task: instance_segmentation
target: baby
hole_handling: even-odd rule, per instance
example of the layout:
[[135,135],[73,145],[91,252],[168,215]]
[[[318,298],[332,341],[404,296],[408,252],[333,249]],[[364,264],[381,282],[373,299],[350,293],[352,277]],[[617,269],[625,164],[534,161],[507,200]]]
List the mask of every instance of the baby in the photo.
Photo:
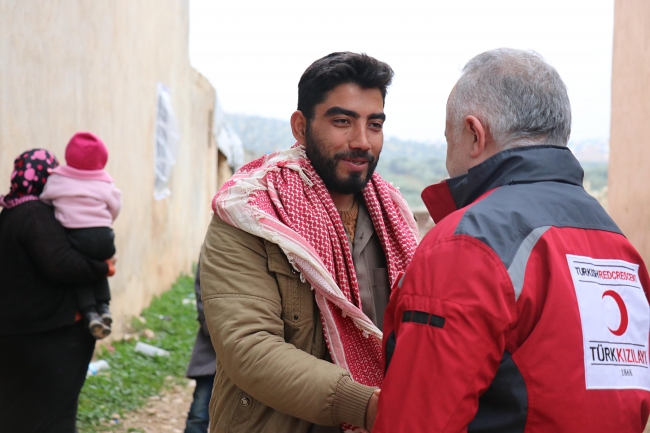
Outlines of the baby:
[[[67,230],[67,235],[73,247],[94,260],[107,260],[115,255],[114,233],[111,227],[121,208],[121,191],[116,188],[110,175],[104,170],[108,157],[108,150],[99,138],[89,132],[79,132],[73,136],[66,147],[65,156],[67,165],[61,165],[54,169],[47,181],[40,199],[44,202],[54,207],[55,217]],[[112,316],[109,310],[110,292],[107,277],[92,284],[75,286],[75,291],[78,307],[83,314],[92,335],[97,339],[102,339],[111,333]],[[112,263],[109,262],[109,276],[113,273]]]

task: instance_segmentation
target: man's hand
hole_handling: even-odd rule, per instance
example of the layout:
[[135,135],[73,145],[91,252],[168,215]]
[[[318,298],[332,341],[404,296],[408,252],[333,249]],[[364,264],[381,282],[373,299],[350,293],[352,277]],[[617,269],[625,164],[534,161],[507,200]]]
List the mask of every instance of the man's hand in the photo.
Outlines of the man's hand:
[[381,391],[380,389],[376,389],[371,396],[368,403],[365,419],[365,426],[368,431],[371,431],[373,427],[377,415],[378,399]]

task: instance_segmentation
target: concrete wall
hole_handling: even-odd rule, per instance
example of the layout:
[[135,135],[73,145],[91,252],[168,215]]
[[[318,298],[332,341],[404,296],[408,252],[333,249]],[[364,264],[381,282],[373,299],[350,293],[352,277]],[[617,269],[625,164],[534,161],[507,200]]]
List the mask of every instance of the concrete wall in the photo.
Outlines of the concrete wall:
[[610,144],[609,177],[609,212],[625,234],[641,253],[646,263],[650,265],[650,137],[648,131],[648,119],[650,119],[650,0],[616,0],[615,5],[615,20],[613,54],[612,100],[612,114]]
[[[217,188],[217,150],[211,135],[212,112],[216,95],[209,82],[190,66],[188,55],[188,0],[58,0],[40,1],[0,0],[0,191],[7,193],[13,160],[22,150],[37,147],[49,148],[63,161],[65,144],[77,130],[93,131],[104,140],[110,152],[107,168],[123,193],[123,209],[115,225],[118,263],[116,276],[111,279],[113,307],[119,325],[127,317],[139,313],[155,295],[169,288],[180,272],[191,272],[191,263],[197,261],[200,247],[211,214],[210,201]],[[179,152],[170,182],[171,196],[159,202],[153,199],[154,175],[154,136],[157,82],[163,82],[170,90],[180,133]]]

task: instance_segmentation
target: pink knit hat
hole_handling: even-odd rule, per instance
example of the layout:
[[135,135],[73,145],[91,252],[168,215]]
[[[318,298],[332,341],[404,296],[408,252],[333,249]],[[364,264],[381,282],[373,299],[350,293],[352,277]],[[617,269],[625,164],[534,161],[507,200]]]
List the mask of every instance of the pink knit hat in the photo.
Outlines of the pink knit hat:
[[88,132],[77,132],[70,140],[66,148],[65,155],[66,163],[71,167],[82,170],[99,170],[105,167],[108,157],[108,151],[102,140],[93,134]]

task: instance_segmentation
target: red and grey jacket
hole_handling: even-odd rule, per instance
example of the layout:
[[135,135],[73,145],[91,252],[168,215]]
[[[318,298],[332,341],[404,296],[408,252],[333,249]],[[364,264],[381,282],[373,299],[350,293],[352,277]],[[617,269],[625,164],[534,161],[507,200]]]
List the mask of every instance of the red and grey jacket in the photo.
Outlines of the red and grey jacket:
[[544,145],[504,150],[463,175],[426,189],[422,195],[437,225],[423,240],[393,295],[385,315],[384,344],[385,377],[379,401],[379,410],[373,433],[466,432],[642,432],[650,413],[650,400],[648,274],[642,259],[601,206],[582,187],[583,170],[567,148]]

